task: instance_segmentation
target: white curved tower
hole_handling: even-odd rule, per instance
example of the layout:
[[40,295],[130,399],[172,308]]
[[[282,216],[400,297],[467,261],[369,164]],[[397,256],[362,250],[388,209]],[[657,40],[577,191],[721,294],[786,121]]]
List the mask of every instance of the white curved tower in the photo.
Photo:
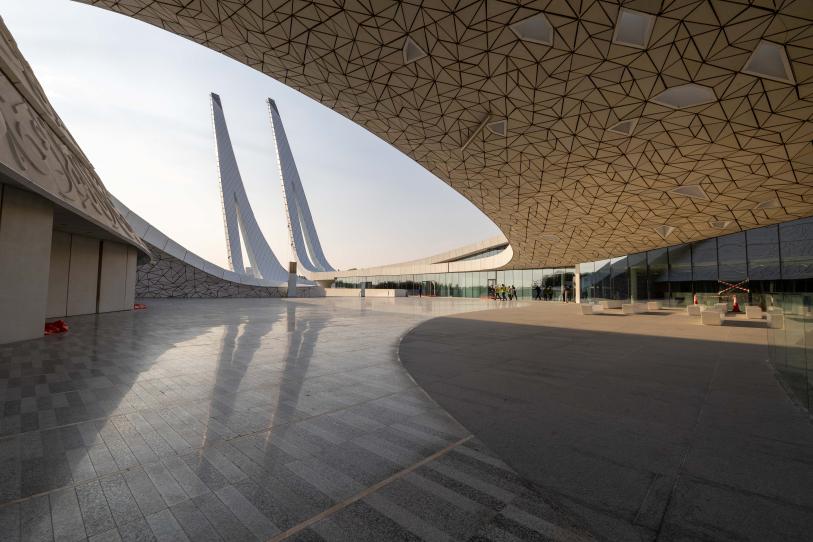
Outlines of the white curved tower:
[[324,255],[309,208],[307,200],[285,132],[279,112],[273,99],[267,99],[272,125],[274,142],[277,151],[278,165],[282,182],[288,224],[291,249],[297,260],[300,267],[309,272],[334,271]]
[[[212,115],[216,141],[216,148],[221,188],[221,194],[229,263],[232,271],[242,274],[251,274],[259,278],[274,281],[287,281],[288,273],[282,266],[265,239],[257,223],[246,194],[232,147],[220,99],[217,94],[211,93]],[[241,237],[251,265],[251,273],[247,273],[243,260],[241,246]]]

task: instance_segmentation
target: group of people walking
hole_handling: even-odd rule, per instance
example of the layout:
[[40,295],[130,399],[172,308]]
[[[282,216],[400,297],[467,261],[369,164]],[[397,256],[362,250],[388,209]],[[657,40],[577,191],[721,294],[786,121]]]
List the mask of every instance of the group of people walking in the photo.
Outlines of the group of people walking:
[[489,297],[500,301],[504,301],[517,299],[517,294],[516,289],[512,284],[509,288],[503,284],[499,286],[488,286],[489,292]]
[[538,284],[533,285],[533,299],[537,300],[541,300],[552,301],[554,296],[553,290],[551,286],[545,286],[544,288]]
[[[488,286],[488,294],[490,298],[500,301],[508,301],[518,299],[517,291],[514,285],[508,286],[504,284]],[[543,287],[539,284],[534,284],[533,289],[533,299],[537,300],[554,301],[554,289],[550,286]],[[565,286],[561,292],[561,301],[566,303],[572,300],[571,290],[570,286]]]

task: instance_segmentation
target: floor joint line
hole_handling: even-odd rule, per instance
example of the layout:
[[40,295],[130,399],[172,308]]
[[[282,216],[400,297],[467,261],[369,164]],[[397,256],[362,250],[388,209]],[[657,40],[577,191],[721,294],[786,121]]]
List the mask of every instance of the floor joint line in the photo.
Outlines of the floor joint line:
[[449,445],[412,465],[370,486],[350,497],[330,507],[318,514],[268,539],[267,542],[278,542],[286,539],[306,529],[312,525],[330,517],[354,503],[374,493],[380,489],[401,478],[423,466],[441,457],[456,448],[475,437],[470,434]]

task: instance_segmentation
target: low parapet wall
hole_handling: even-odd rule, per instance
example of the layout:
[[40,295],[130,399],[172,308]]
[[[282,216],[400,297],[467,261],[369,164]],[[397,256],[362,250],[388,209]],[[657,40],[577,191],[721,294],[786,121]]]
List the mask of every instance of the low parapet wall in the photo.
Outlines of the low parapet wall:
[[407,297],[407,292],[403,289],[365,289],[365,297]]
[[406,297],[406,290],[402,289],[370,289],[342,288],[325,288],[324,293],[325,297]]

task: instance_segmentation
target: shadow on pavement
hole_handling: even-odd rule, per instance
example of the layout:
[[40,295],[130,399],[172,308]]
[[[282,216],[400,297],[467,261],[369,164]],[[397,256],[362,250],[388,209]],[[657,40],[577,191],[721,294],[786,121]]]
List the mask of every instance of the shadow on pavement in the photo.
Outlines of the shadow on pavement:
[[[400,359],[419,384],[442,406],[521,475],[532,481],[543,495],[582,519],[585,527],[609,540],[808,540],[813,529],[813,469],[813,428],[806,413],[796,407],[777,383],[767,360],[767,346],[743,339],[748,330],[696,329],[679,314],[673,324],[658,318],[655,326],[646,314],[638,318],[651,334],[593,331],[577,327],[607,325],[608,320],[573,316],[574,328],[489,321],[491,312],[467,317],[444,317],[422,323],[402,340]],[[681,333],[719,337],[719,341],[663,336]],[[727,321],[725,326],[752,327],[749,321]],[[679,333],[668,331],[675,325],[682,326]]]

